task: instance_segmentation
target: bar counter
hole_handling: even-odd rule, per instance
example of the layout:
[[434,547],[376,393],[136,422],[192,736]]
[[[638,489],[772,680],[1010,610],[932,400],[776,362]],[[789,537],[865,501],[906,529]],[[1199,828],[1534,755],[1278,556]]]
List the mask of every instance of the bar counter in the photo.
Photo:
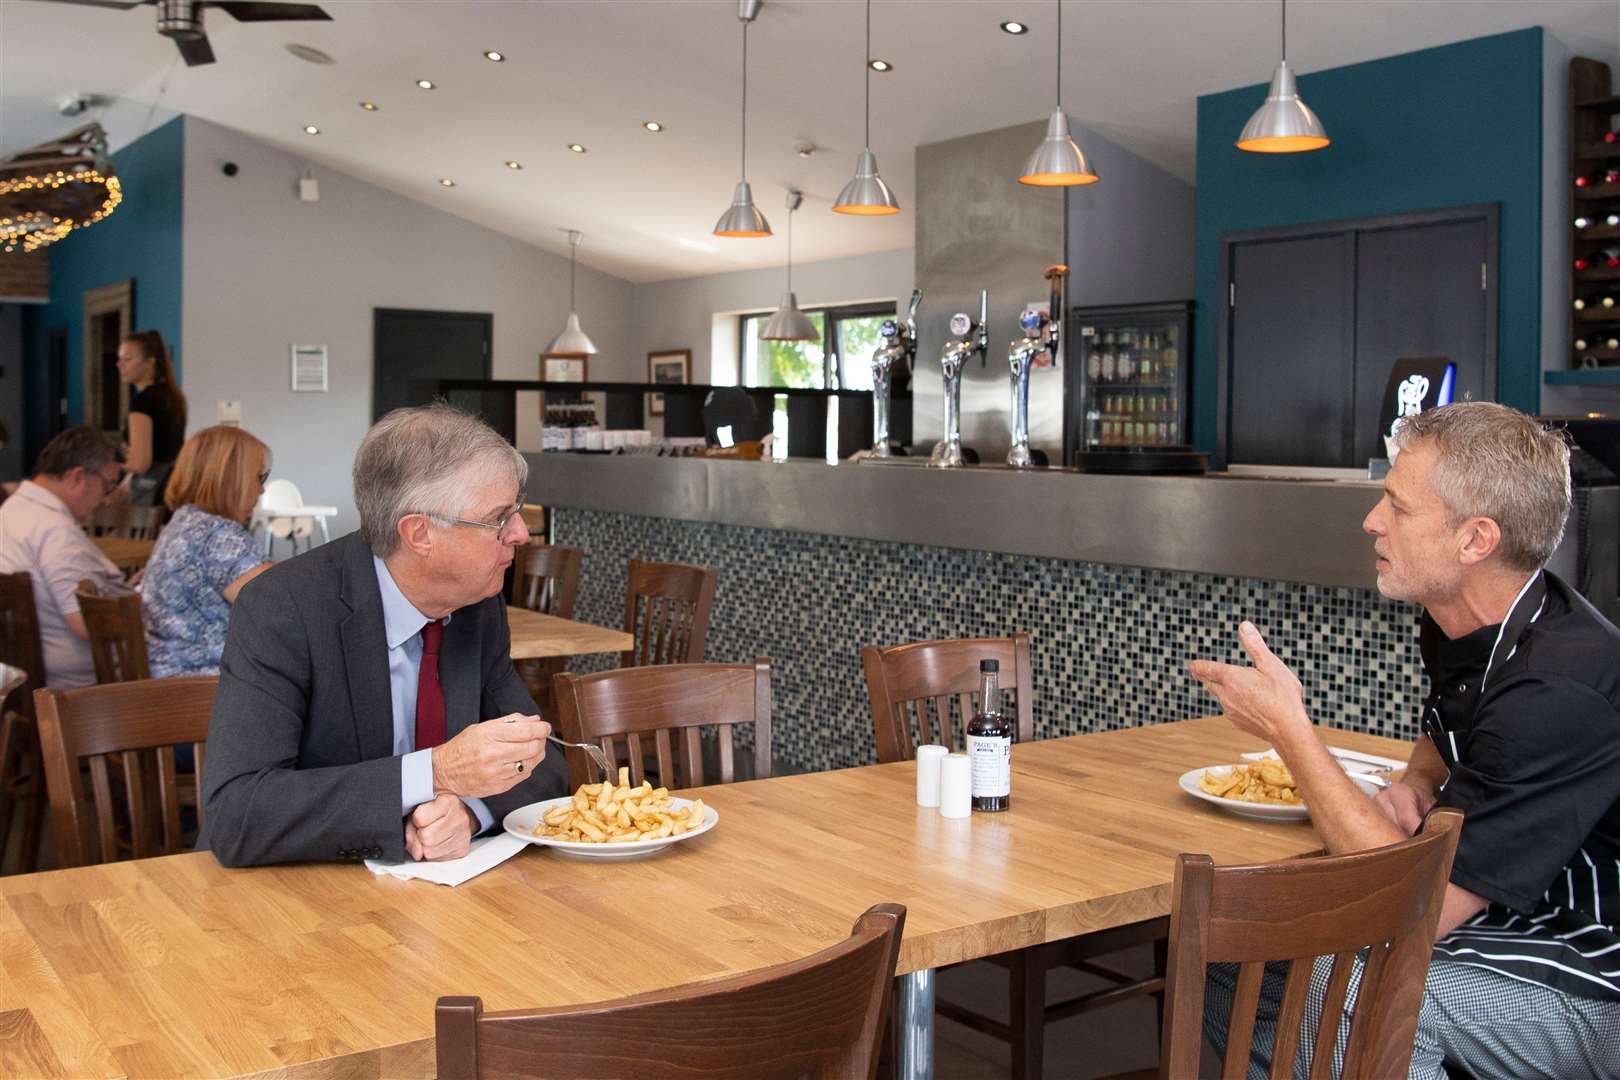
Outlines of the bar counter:
[[1205,477],[1108,475],[1049,469],[1020,470],[980,466],[949,470],[890,463],[759,462],[587,454],[530,454],[529,498],[544,505],[985,552],[1362,589],[1376,586],[1368,539],[1359,527],[1381,492],[1380,482],[1253,478],[1217,474]]

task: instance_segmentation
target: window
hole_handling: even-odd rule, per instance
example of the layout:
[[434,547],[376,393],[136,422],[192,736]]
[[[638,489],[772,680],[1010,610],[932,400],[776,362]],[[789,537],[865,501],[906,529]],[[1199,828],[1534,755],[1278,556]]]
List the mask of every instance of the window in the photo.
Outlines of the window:
[[760,341],[759,333],[773,312],[743,316],[739,321],[742,386],[871,390],[870,356],[881,342],[880,328],[883,321],[894,317],[893,302],[808,309],[804,311],[822,335],[819,341]]

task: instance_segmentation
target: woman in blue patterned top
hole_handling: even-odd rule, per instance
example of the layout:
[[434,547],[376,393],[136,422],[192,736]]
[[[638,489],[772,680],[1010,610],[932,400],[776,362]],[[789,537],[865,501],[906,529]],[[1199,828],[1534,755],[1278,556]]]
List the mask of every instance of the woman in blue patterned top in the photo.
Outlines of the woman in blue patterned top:
[[270,452],[264,443],[238,427],[214,426],[187,439],[176,460],[164,499],[174,514],[159,536],[142,580],[143,607],[151,673],[154,677],[217,675],[231,607],[242,586],[273,564],[264,561],[246,525],[269,473]]

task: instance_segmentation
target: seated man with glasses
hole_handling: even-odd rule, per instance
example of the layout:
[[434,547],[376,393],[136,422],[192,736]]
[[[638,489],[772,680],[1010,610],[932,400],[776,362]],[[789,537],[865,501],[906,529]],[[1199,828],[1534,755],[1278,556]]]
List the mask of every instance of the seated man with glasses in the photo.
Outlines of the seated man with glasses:
[[29,572],[46,671],[32,673],[37,685],[67,690],[93,685],[96,679],[88,632],[75,592],[82,580],[92,580],[102,592],[125,591],[122,573],[95,545],[82,528],[94,510],[110,501],[122,478],[121,451],[107,436],[85,425],[61,431],[40,453],[33,478],[21,482],[16,493],[0,504],[0,573]]
[[361,529],[272,568],[246,584],[236,598],[226,638],[204,772],[205,823],[198,843],[230,867],[305,860],[448,859],[466,855],[472,837],[494,828],[515,807],[565,793],[567,775],[559,755],[545,755],[549,730],[513,668],[502,586],[516,546],[529,539],[519,511],[528,463],[510,444],[480,420],[444,404],[390,412],[367,433],[355,457],[353,482]]
[[[1392,844],[1411,836],[1434,806],[1465,813],[1424,989],[1410,1069],[1410,1077],[1620,1076],[1620,632],[1574,589],[1544,568],[1558,546],[1571,503],[1569,452],[1564,435],[1498,403],[1464,402],[1406,417],[1396,436],[1399,456],[1363,526],[1373,539],[1378,589],[1385,597],[1423,605],[1418,642],[1429,683],[1422,731],[1403,779],[1368,800],[1338,765],[1306,712],[1300,682],[1247,621],[1239,628],[1252,668],[1198,660],[1191,667],[1235,725],[1270,742],[1289,767],[1328,852],[1339,854]],[[1248,1075],[1262,1074],[1276,1038],[1283,975],[1267,969]],[[1229,965],[1211,967],[1204,1018],[1212,1041],[1223,1043],[1236,983]],[[1326,995],[1328,964],[1315,965],[1299,1054],[1309,1059]],[[1344,1002],[1332,1075],[1341,1070],[1364,961],[1356,960]]]

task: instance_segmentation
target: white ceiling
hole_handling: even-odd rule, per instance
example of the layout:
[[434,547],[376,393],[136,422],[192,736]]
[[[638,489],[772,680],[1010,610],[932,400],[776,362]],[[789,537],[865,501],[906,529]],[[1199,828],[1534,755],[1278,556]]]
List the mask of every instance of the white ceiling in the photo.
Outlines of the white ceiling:
[[[188,69],[155,30],[152,7],[125,11],[31,0],[0,0],[0,156],[62,133],[81,121],[58,116],[55,102],[76,91],[117,97],[99,116],[120,145],[177,111],[193,114],[558,253],[567,253],[564,228],[584,231],[581,262],[637,282],[783,264],[787,221],[782,189],[793,184],[806,193],[794,233],[796,262],[911,247],[913,217],[849,218],[828,212],[861,147],[862,5],[858,0],[768,0],[749,32],[749,179],[777,234],[771,240],[720,240],[709,235],[738,177],[740,32],[733,0],[321,0],[334,22],[244,24],[210,11],[208,29],[218,64]],[[1278,6],[1270,0],[1071,0],[1064,6],[1064,103],[1073,118],[1187,180],[1193,180],[1196,96],[1268,79],[1277,57]],[[913,192],[913,146],[1044,117],[1053,102],[1053,3],[1048,0],[875,0],[872,51],[896,69],[873,77],[872,143],[884,176],[909,210]],[[1579,54],[1620,59],[1620,0],[1294,0],[1289,19],[1290,64],[1303,73],[1539,24]],[[334,66],[311,65],[285,52],[287,42],[311,44],[338,59]],[[1009,17],[1026,21],[1034,32],[1015,38],[997,29]],[[823,148],[809,160],[794,153],[803,141]],[[507,52],[505,64],[485,61],[485,48]],[[667,125],[657,136],[639,126],[648,118]],[[423,76],[440,85],[429,93],[413,86]],[[373,114],[357,107],[362,98],[382,106]]]

